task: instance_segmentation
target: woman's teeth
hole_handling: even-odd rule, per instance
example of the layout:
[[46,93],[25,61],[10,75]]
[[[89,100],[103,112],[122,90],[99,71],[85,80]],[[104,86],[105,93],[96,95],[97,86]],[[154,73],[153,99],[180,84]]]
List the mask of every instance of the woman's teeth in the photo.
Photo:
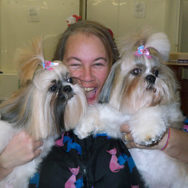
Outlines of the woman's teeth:
[[85,92],[89,92],[95,89],[93,88],[84,88]]
[[93,88],[84,88],[85,92],[86,98],[92,100],[90,99],[94,99],[96,96],[96,88],[92,87]]

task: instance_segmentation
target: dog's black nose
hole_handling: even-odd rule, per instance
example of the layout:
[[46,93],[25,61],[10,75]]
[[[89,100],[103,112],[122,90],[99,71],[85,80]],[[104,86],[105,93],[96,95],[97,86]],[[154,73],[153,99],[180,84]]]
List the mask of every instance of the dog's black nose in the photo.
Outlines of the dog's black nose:
[[148,75],[147,77],[146,75],[146,79],[145,77],[146,81],[147,81],[152,84],[154,84],[156,79],[156,77],[152,75]]
[[72,91],[72,90],[71,86],[68,85],[64,87],[63,90],[63,91],[68,93]]

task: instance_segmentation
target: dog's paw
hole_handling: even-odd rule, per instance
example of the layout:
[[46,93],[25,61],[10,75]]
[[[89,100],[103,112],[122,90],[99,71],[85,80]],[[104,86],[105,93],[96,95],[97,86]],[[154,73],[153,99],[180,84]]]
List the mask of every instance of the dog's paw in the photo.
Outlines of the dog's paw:
[[167,128],[167,123],[165,119],[161,114],[162,113],[154,108],[150,108],[152,109],[147,109],[140,111],[134,115],[131,119],[129,123],[131,132],[135,143],[145,146],[150,146],[158,143],[161,139],[165,133]]
[[80,139],[83,139],[89,136],[91,133],[89,130],[82,128],[84,127],[79,126],[77,127],[76,127],[74,131],[75,135],[78,135],[76,136]]
[[164,133],[158,136],[156,136],[148,132],[144,137],[135,139],[134,138],[135,142],[136,143],[142,146],[152,146],[158,143],[162,138],[164,134]]
[[96,128],[95,129],[95,124],[93,118],[87,118],[89,117],[82,119],[82,121],[80,121],[80,122],[76,127],[74,131],[74,132],[78,137],[79,139],[83,139],[89,136],[93,133]]
[[166,131],[166,129],[164,129],[161,131],[157,131],[149,129],[143,130],[141,130],[133,128],[132,130],[131,128],[131,132],[135,143],[143,146],[151,146],[157,144],[162,138]]

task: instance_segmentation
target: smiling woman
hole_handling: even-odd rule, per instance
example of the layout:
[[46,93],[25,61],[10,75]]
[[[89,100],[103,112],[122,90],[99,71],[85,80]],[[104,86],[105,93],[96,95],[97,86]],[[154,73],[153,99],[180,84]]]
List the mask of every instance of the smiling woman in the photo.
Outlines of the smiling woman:
[[68,66],[72,76],[79,79],[81,82],[82,87],[85,89],[86,96],[87,98],[88,104],[93,104],[97,99],[102,87],[105,80],[110,70],[111,64],[108,59],[107,54],[105,48],[103,44],[98,37],[91,35],[86,35],[82,33],[77,33],[71,36],[70,36],[68,40],[67,41],[65,53],[63,60],[64,63]]
[[115,45],[111,34],[108,28],[104,28],[103,26],[99,24],[95,25],[95,22],[87,21],[83,21],[76,24],[71,25],[64,33],[62,37],[59,42],[57,49],[55,53],[54,59],[58,59],[62,60],[68,66],[72,76],[76,78],[80,81],[81,85],[85,90],[88,104],[94,104],[97,100],[102,87],[107,77],[109,72],[112,65],[119,57],[119,53]]

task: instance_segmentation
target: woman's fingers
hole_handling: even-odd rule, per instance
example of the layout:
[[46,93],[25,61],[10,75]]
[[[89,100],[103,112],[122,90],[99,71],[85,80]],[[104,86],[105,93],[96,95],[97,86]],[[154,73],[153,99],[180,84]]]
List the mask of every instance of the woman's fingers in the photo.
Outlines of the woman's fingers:
[[26,164],[25,163],[30,161],[40,154],[40,148],[42,145],[43,144],[42,141],[37,141],[32,138],[29,134],[23,131],[13,137],[12,139],[2,152],[0,156],[1,156],[1,160],[3,160],[3,164],[5,168],[10,169],[20,165]]

